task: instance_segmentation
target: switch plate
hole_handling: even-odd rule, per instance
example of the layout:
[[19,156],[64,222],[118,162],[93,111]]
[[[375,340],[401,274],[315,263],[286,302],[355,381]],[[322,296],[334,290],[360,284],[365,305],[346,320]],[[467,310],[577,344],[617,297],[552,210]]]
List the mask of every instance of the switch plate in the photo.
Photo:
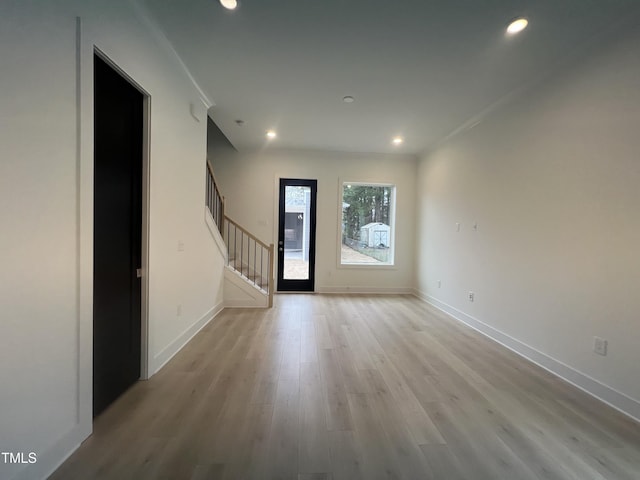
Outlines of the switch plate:
[[440,288],[441,288],[441,280],[438,280],[437,283],[437,287]]
[[593,349],[594,353],[604,356],[608,355],[607,354],[608,345],[608,341],[602,338],[596,336],[595,338],[594,336],[594,345]]
[[176,313],[177,311],[177,315],[179,318],[182,314],[182,306],[183,305],[179,304],[177,306]]

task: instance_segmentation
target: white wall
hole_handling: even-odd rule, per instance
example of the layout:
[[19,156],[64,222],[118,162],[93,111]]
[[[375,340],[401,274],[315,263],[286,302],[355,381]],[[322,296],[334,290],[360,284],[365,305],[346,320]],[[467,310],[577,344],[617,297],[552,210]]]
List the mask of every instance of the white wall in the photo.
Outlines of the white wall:
[[[226,213],[267,243],[277,243],[277,220],[278,178],[295,178],[318,179],[317,212],[316,267],[316,292],[410,292],[413,286],[414,249],[415,189],[416,160],[413,156],[306,151],[272,151],[268,149],[253,154],[239,154],[231,148],[217,148],[215,143],[209,147],[209,157],[212,162],[217,180],[226,199]],[[396,201],[395,268],[337,267],[339,253],[338,230],[341,213],[338,207],[340,180],[391,183],[396,185]]]
[[[149,371],[153,373],[222,306],[223,260],[206,226],[204,214],[206,135],[206,104],[180,64],[126,0],[105,2],[8,0],[0,4],[0,62],[2,69],[0,88],[0,218],[2,222],[0,284],[0,442],[1,452],[36,452],[38,461],[32,465],[6,465],[0,461],[0,478],[43,478],[91,432],[92,241],[93,97],[92,61],[94,44],[151,96],[149,265]],[[189,104],[195,104],[200,123],[191,116]],[[80,17],[81,35],[78,43],[76,17]],[[177,252],[178,240],[184,242],[184,251]],[[177,305],[182,304],[182,315],[177,317]]]
[[[640,131],[640,32],[634,34],[573,63],[503,107],[479,124],[420,160],[418,168],[417,287],[421,295],[447,311],[490,334],[638,418],[640,414],[640,316],[640,254]],[[605,358],[592,352],[594,335],[609,339],[609,353]],[[467,301],[468,291],[475,291],[475,302]]]

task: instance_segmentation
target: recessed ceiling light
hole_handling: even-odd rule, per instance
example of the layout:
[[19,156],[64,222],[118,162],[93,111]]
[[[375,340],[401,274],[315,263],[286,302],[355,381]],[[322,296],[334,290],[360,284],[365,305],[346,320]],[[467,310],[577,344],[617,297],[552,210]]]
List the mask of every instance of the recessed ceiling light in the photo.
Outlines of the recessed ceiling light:
[[403,143],[404,139],[402,137],[398,136],[397,136],[392,139],[392,143],[395,145],[399,145]]
[[346,103],[353,103],[355,99],[354,98],[353,96],[347,96],[343,97],[343,102]]
[[507,33],[512,35],[520,32],[524,30],[528,25],[528,20],[524,18],[519,18],[511,22],[507,28]]
[[237,6],[237,0],[220,0],[221,5],[226,8],[230,10],[232,10],[236,8]]
[[276,138],[277,135],[275,131],[274,130],[270,130],[266,132],[266,136],[268,139],[272,139]]

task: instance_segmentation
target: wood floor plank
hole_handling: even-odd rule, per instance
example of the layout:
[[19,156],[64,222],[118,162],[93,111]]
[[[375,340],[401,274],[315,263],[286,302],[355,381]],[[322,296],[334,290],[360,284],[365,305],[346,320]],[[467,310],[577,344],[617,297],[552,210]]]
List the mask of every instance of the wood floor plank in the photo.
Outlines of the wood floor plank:
[[299,380],[283,379],[278,382],[276,398],[270,430],[268,443],[269,449],[268,460],[265,464],[264,474],[265,478],[296,480],[298,473],[299,429],[300,407]]
[[319,349],[331,349],[335,347],[331,334],[328,321],[326,315],[313,315],[314,324],[316,325],[316,335],[318,344],[317,345]]
[[640,425],[414,297],[401,296],[337,295],[278,295],[273,309],[226,309],[150,380],[137,383],[94,421],[94,434],[50,477],[54,480],[261,479],[313,480],[427,479],[452,480],[636,480],[640,477]]
[[323,400],[320,370],[317,363],[301,363],[300,384],[300,421],[298,463],[299,472],[330,472],[331,468],[329,436]]
[[441,434],[416,397],[415,392],[409,386],[402,375],[394,364],[384,356],[376,356],[374,365],[384,381],[386,386],[392,397],[394,403],[397,407],[418,445],[429,444],[444,444],[445,442]]
[[378,370],[367,370],[366,380],[370,387],[372,393],[366,397],[370,399],[376,416],[387,438],[391,453],[394,457],[404,478],[411,478],[434,479],[433,474],[410,429],[401,410],[397,408],[397,403],[390,393],[387,385]]
[[329,431],[331,465],[331,469],[333,474],[333,480],[365,480],[362,470],[363,461],[361,456],[356,447],[353,431],[341,430]]
[[474,480],[474,478],[466,476],[460,462],[452,453],[449,447],[443,444],[422,444],[420,447],[429,465],[430,470],[433,472],[433,478],[437,479],[458,480]]
[[330,349],[322,349],[318,352],[320,366],[324,401],[328,430],[350,430],[352,426],[351,416],[347,399],[347,390],[342,379],[342,375],[338,361],[338,356],[334,350]]
[[235,480],[247,478],[261,478],[263,472],[267,470],[269,462],[269,437],[273,416],[273,405],[261,404],[251,404],[246,413],[247,419],[244,431],[239,435],[235,437],[233,453],[224,464],[223,480]]
[[362,468],[364,478],[373,480],[384,479],[403,479],[400,466],[391,447],[390,441],[386,437],[373,406],[373,400],[369,394],[348,394],[348,400],[354,426],[354,437],[357,448],[363,461]]

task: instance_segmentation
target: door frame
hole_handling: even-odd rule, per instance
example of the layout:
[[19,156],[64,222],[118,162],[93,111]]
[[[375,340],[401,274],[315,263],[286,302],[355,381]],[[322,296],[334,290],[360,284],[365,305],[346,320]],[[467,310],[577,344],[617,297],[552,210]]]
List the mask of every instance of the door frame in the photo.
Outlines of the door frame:
[[[102,51],[95,44],[92,53],[106,63],[132,86],[143,95],[143,108],[142,155],[142,172],[141,187],[142,212],[141,253],[141,270],[142,270],[140,299],[141,305],[141,316],[140,320],[141,330],[140,380],[146,380],[150,377],[149,364],[149,281],[148,269],[149,261],[149,238],[150,174],[150,130],[151,108],[151,95],[138,83]],[[92,217],[91,228],[96,219]],[[90,346],[93,352],[93,340]],[[93,125],[91,136],[93,137]]]
[[[306,293],[315,292],[315,266],[317,231],[317,179],[307,179],[278,176],[276,179],[275,202],[276,206],[275,211],[275,218],[274,225],[275,229],[276,247],[275,251],[276,255],[275,261],[276,265],[276,292],[297,292]],[[284,189],[283,181],[298,182],[302,185],[311,187],[311,203],[310,207],[311,215],[309,229],[310,233],[309,240],[309,280],[283,280],[292,283],[287,286],[282,285],[283,279],[281,278],[284,261],[284,257],[280,255],[280,240],[284,229],[285,215],[280,216],[280,199]],[[299,287],[306,284],[310,285],[310,289],[300,289]]]

